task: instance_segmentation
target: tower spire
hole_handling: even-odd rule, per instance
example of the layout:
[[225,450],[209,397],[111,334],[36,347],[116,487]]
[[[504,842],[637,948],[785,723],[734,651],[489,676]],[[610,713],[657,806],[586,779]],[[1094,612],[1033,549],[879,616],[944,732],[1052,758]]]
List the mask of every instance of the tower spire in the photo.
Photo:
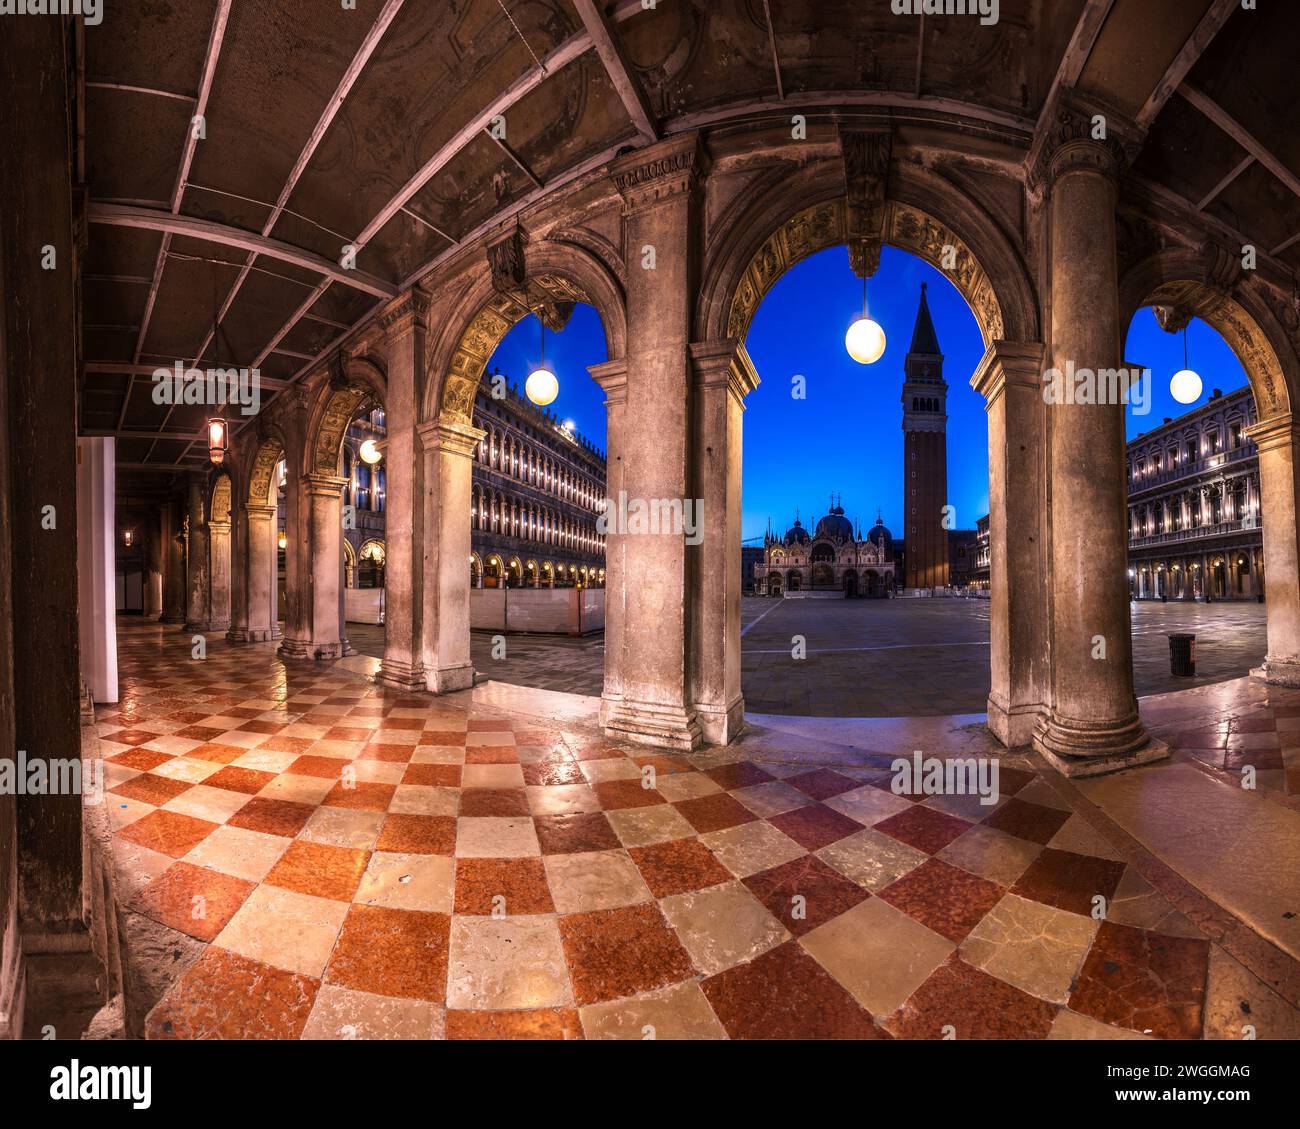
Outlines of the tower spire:
[[909,352],[915,354],[942,356],[926,296],[927,284],[922,282],[919,305]]

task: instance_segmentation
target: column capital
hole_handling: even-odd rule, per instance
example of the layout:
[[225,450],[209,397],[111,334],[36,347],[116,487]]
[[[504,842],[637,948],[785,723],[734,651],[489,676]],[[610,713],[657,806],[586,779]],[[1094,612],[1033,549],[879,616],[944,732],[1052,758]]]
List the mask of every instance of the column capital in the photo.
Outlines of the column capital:
[[272,518],[276,515],[278,507],[271,505],[249,503],[245,503],[243,508],[248,518],[256,520],[268,520]]
[[400,340],[411,332],[418,326],[423,327],[427,319],[431,306],[431,300],[428,295],[418,289],[412,288],[393,300],[378,317],[378,322],[382,329],[387,343],[393,343]]
[[229,534],[232,524],[229,520],[222,521],[220,520],[209,520],[207,526],[210,533],[225,534]]
[[471,458],[475,446],[487,433],[483,430],[468,424],[450,421],[435,420],[418,425],[416,429],[420,437],[422,446],[425,451],[445,451],[450,454]]
[[1287,412],[1258,421],[1244,430],[1244,434],[1255,442],[1258,450],[1262,452],[1293,444],[1300,436],[1300,428],[1293,413]]
[[707,171],[708,157],[698,132],[691,132],[635,151],[611,162],[609,170],[615,186],[623,198],[627,209],[636,210],[651,206],[668,197],[688,192]]
[[1022,342],[995,340],[989,346],[970,380],[971,387],[985,398],[987,404],[992,404],[1008,385],[1027,387],[1042,387],[1044,345],[1040,342]]
[[1072,90],[1059,94],[1049,110],[1051,124],[1036,143],[1032,155],[1034,180],[1043,177],[1050,183],[1071,172],[1094,172],[1116,181],[1136,156],[1145,135],[1137,123],[1116,109]]
[[747,351],[742,343],[732,337],[689,344],[689,350],[697,387],[706,388],[726,387],[742,407],[746,396],[760,385],[760,378]]
[[340,495],[348,480],[340,476],[311,473],[302,476],[302,482],[306,489],[306,493],[311,496],[332,495]]
[[607,405],[624,403],[626,399],[627,385],[627,363],[625,359],[618,359],[587,367],[589,373],[605,392]]

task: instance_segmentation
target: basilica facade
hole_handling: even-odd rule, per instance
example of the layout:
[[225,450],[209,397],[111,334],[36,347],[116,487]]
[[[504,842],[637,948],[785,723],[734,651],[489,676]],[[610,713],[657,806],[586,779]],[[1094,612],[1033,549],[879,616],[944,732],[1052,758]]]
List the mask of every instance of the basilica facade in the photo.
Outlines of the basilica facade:
[[764,541],[763,561],[755,566],[755,589],[761,594],[775,597],[832,596],[849,598],[890,596],[895,586],[895,566],[891,534],[880,518],[864,538],[845,515],[844,507],[834,500],[829,512],[818,521],[812,534],[802,526],[797,513],[793,525],[779,538],[769,529]]

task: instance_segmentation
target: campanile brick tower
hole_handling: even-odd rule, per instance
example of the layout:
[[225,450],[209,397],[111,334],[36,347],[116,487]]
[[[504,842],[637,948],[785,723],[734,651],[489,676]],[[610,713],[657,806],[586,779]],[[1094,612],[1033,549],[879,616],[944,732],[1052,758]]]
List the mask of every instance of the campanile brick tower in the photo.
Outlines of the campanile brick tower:
[[926,298],[926,286],[923,282],[913,336],[905,362],[905,377],[902,390],[904,445],[905,566],[903,584],[906,589],[927,589],[949,585],[949,559],[944,514],[947,498],[946,433],[946,384],[942,375],[942,356]]

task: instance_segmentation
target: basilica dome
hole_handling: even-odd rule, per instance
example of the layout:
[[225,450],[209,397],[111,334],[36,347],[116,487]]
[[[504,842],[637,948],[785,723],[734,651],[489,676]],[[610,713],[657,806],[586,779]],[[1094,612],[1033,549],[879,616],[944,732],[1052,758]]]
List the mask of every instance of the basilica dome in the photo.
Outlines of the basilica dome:
[[815,537],[824,537],[834,541],[850,541],[854,539],[854,533],[852,523],[844,516],[842,507],[836,507],[827,515],[820,520],[816,528]]
[[869,531],[867,536],[874,544],[887,550],[892,549],[892,535],[884,524],[878,512],[877,522]]
[[786,531],[783,540],[784,544],[788,546],[796,543],[807,544],[810,539],[807,530],[803,528],[797,517],[792,527]]

